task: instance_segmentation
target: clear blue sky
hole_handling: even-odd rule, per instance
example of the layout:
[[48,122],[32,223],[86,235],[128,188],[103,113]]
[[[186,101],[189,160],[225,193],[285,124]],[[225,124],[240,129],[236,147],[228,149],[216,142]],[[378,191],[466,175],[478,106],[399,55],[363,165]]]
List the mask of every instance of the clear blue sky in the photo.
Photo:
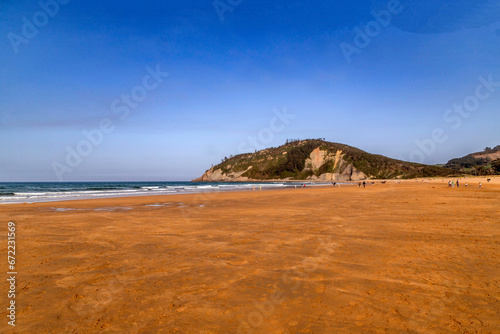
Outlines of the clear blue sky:
[[[232,154],[283,144],[287,138],[324,138],[395,158],[435,164],[500,143],[500,79],[500,2],[491,0],[423,1],[249,1],[67,1],[43,0],[37,1],[3,1],[0,7],[0,181],[161,180],[188,180],[199,176],[211,165]],[[281,120],[276,113],[294,115]]]

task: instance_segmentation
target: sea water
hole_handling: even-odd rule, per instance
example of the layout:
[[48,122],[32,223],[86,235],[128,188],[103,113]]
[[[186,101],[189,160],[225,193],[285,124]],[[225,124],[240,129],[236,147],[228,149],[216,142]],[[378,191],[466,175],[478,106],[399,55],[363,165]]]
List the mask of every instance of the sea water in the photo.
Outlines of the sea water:
[[[0,183],[0,204],[44,202],[79,199],[84,199],[118,197],[132,196],[177,194],[222,191],[253,190],[262,190],[302,186],[304,182],[226,182],[222,183],[218,182],[51,182],[23,182],[17,183],[10,182],[6,183]],[[314,185],[311,183],[306,183],[306,185]]]

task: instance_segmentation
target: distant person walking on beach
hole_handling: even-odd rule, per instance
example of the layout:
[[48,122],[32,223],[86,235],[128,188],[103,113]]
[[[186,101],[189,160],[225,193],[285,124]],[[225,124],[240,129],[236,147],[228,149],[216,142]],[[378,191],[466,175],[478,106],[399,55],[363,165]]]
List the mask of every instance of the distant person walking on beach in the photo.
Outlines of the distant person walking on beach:
[[358,187],[361,187],[361,182],[358,182]]
[[363,180],[363,186],[365,189],[366,184],[365,180],[364,182]]
[[457,189],[459,186],[459,180],[456,181]]
[[468,185],[467,181],[466,183],[465,181],[465,187],[469,186]]
[[479,183],[479,188],[481,188],[481,184],[482,185],[480,181]]
[[448,182],[448,187],[452,188],[451,187],[451,181]]

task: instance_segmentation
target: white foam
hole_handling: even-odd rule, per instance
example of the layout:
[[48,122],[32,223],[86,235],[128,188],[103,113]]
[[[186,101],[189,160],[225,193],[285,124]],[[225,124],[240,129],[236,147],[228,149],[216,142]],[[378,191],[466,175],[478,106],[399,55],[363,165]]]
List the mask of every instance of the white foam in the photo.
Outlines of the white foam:
[[290,186],[290,184],[278,183],[255,184],[251,183],[233,184],[179,185],[153,186],[145,186],[134,189],[114,189],[92,190],[79,190],[59,191],[47,192],[49,191],[35,192],[31,191],[19,192],[14,192],[14,196],[0,196],[0,204],[10,204],[32,202],[44,202],[68,200],[85,199],[112,197],[140,196],[149,195],[163,195],[185,193],[213,192],[218,191],[243,190],[250,190],[255,187],[264,189],[269,188],[277,188]]

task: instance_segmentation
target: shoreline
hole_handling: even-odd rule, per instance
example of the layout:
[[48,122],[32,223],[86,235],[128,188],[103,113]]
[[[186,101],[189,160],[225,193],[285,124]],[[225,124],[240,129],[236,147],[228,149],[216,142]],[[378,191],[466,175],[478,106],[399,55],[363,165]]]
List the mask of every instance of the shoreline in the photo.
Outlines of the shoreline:
[[[47,203],[100,199],[137,197],[160,196],[172,196],[184,194],[216,193],[235,192],[260,191],[256,187],[260,185],[273,185],[277,183],[283,183],[283,187],[264,187],[260,190],[266,191],[271,190],[289,189],[299,188],[301,184],[306,184],[306,187],[332,187],[333,182],[317,181],[298,181],[266,181],[244,182],[199,182],[202,183],[210,183],[219,184],[223,186],[227,184],[242,184],[250,186],[255,184],[255,188],[240,188],[228,189],[220,188],[206,189],[208,188],[193,189],[183,192],[160,192],[155,189],[150,189],[144,193],[137,194],[129,194],[125,193],[117,194],[108,194],[104,193],[98,195],[76,195],[72,198],[67,196],[58,198],[46,198],[36,199],[35,197],[31,200],[25,199],[14,202],[8,200],[12,198],[7,197],[7,201],[0,200],[0,207],[7,205],[24,204]],[[363,180],[370,186],[373,184],[378,185],[395,183],[398,184],[405,184],[413,182],[434,183],[443,183],[449,180],[467,180],[464,182],[481,182],[487,184],[487,178],[491,179],[491,184],[500,184],[500,176],[477,176],[458,178],[425,178],[407,179]],[[349,186],[356,186],[360,181],[336,181],[336,187]],[[168,181],[163,182],[157,181],[150,183],[168,183]],[[101,182],[89,182],[92,183],[110,183],[105,181]],[[12,200],[16,200],[13,195]]]

